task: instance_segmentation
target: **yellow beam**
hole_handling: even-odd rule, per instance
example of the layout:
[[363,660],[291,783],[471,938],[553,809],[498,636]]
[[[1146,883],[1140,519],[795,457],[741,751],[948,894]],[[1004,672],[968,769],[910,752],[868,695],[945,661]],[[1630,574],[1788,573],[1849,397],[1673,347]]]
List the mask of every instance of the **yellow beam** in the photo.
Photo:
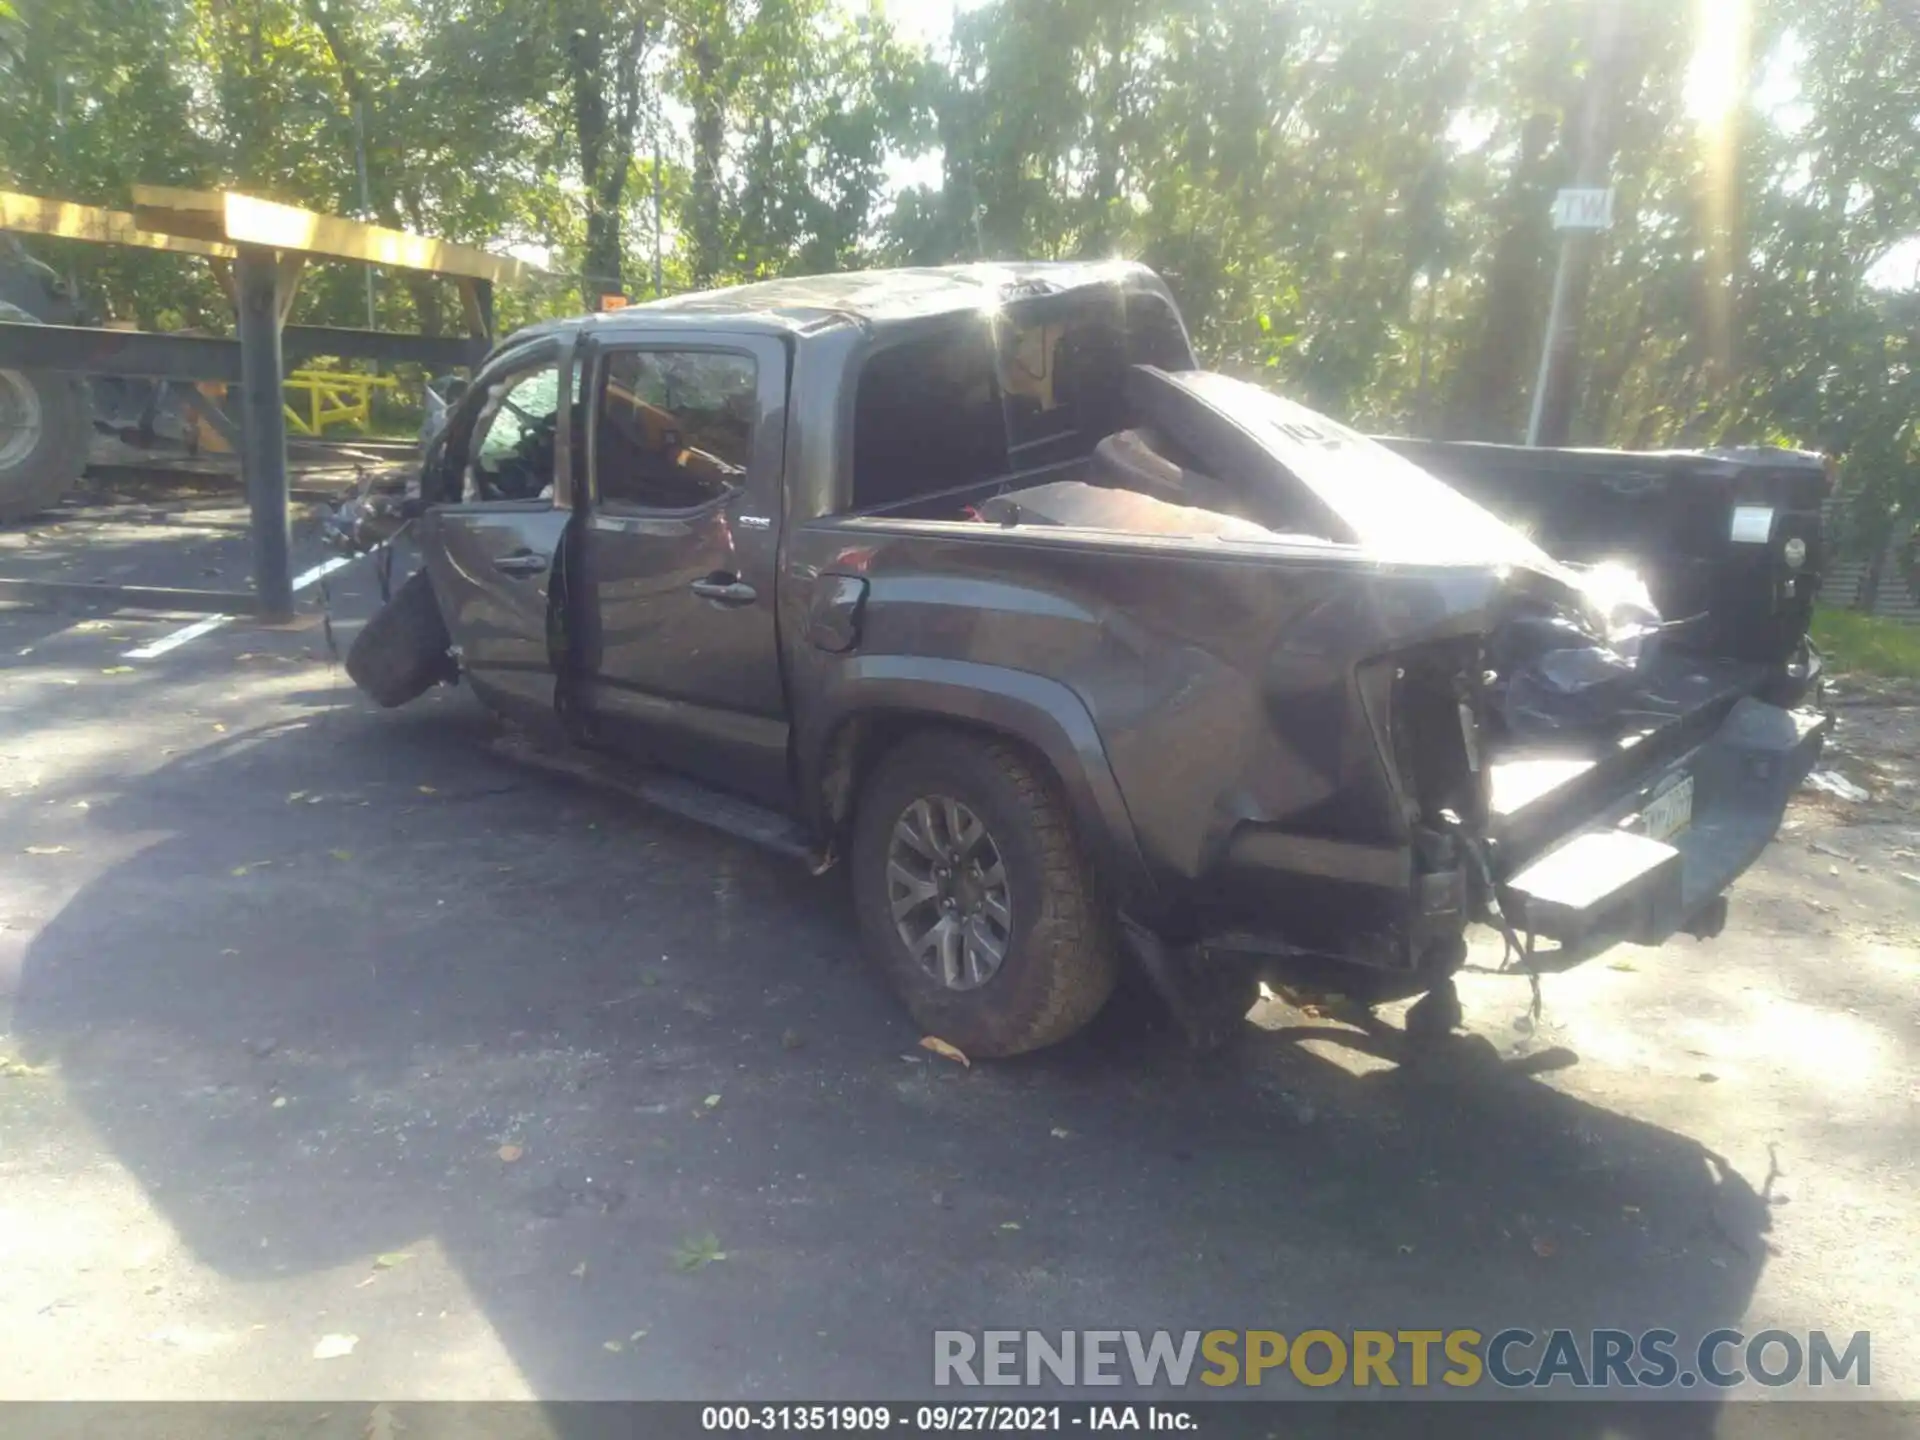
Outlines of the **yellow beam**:
[[230,258],[236,253],[233,247],[213,239],[192,238],[178,234],[158,233],[140,227],[131,213],[9,192],[0,191],[0,229],[96,243],[123,244],[170,252]]
[[192,190],[176,187],[135,184],[133,188],[134,215],[141,225],[155,231],[213,241],[223,240],[221,192]]
[[145,225],[171,233],[445,275],[513,284],[539,273],[539,268],[471,246],[322,214],[237,193],[183,190],[172,187],[134,186],[135,216]]

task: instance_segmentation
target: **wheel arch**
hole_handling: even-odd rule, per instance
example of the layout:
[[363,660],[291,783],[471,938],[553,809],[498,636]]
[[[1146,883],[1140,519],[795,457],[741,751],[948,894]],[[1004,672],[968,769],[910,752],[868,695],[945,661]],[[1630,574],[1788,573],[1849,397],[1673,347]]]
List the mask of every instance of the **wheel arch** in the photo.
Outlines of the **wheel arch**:
[[911,733],[930,728],[954,729],[1015,742],[1042,762],[1057,781],[1116,901],[1126,908],[1150,908],[1153,886],[1137,844],[1131,819],[1091,715],[1080,698],[1060,682],[1027,672],[976,663],[901,656],[870,656],[850,661],[797,734],[799,791],[809,821],[822,835],[844,836],[861,787],[880,757]]

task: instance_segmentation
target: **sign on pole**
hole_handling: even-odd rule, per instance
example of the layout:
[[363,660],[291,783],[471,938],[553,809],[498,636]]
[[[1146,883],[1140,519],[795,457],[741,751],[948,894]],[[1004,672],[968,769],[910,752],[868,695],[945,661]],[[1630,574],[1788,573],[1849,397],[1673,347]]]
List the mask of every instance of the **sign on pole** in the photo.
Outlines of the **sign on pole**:
[[1557,230],[1596,231],[1610,229],[1612,225],[1613,189],[1609,188],[1569,188],[1558,190],[1552,209],[1553,226]]

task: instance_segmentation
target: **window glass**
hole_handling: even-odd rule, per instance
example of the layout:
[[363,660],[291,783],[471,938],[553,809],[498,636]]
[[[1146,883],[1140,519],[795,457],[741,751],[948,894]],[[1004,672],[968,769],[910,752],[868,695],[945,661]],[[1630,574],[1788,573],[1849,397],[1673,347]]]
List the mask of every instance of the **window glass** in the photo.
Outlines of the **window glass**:
[[471,469],[470,498],[522,500],[551,497],[558,412],[558,364],[553,362],[510,374],[492,383],[470,443]]
[[735,353],[688,351],[618,351],[608,355],[596,431],[596,480],[599,503],[612,509],[681,510],[700,507],[741,487],[751,456],[757,401],[757,365],[751,357]]
[[1124,386],[1126,369],[1141,362],[1171,369],[1187,369],[1192,359],[1158,296],[1128,296],[1117,288],[1101,288],[1009,304],[995,323],[996,346],[1007,405],[1007,423],[1015,467],[1022,469],[1088,454],[1101,438],[1125,427]]
[[993,479],[1009,470],[1006,438],[990,332],[985,317],[969,316],[926,336],[888,347],[871,357],[862,368],[855,402],[853,508],[868,509]]
[[1194,364],[1175,311],[1158,295],[1129,294],[1119,287],[1091,288],[1014,300],[990,314],[957,317],[934,332],[878,351],[862,369],[855,404],[852,506],[858,510],[900,506],[921,498],[989,483],[1007,475],[1085,457],[1107,435],[1126,427],[1125,378],[1128,366],[1143,363],[1181,371]]

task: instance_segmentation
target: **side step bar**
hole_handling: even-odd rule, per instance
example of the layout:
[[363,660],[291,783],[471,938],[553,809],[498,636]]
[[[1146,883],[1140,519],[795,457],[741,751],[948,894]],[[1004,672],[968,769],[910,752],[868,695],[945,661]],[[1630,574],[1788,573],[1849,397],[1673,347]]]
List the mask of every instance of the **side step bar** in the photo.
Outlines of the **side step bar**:
[[548,748],[527,737],[510,732],[494,741],[490,748],[502,758],[609,789],[659,809],[785,855],[804,860],[819,874],[830,863],[813,839],[799,824],[778,812],[680,776],[648,771],[580,747]]

